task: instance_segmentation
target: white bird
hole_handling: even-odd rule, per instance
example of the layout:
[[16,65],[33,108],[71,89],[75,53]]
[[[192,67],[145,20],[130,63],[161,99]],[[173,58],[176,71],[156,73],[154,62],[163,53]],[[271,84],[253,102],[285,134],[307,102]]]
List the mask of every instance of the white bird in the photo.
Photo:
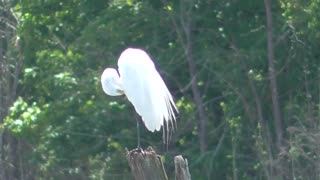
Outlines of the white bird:
[[[128,48],[122,52],[118,60],[118,67],[119,75],[116,69],[110,68],[105,69],[101,77],[101,81],[102,87],[105,93],[111,96],[116,96],[125,95],[133,105],[136,111],[141,117],[147,129],[152,132],[159,131],[162,126],[163,128],[163,139],[164,143],[168,143],[168,138],[170,130],[170,124],[171,126],[171,130],[174,130],[176,123],[175,113],[178,113],[177,108],[169,91],[160,75],[157,71],[153,62],[147,53],[140,49]],[[139,131],[138,128],[138,148],[140,148]],[[138,123],[137,126],[139,128]]]

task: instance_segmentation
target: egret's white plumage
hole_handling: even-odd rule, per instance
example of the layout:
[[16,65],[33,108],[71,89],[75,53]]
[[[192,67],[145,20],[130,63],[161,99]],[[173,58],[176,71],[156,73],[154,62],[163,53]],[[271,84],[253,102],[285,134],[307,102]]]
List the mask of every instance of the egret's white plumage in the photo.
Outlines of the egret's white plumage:
[[118,74],[115,69],[108,68],[102,73],[101,80],[102,86],[105,93],[112,96],[125,94],[130,102],[132,103],[136,111],[141,117],[147,129],[152,132],[160,130],[161,127],[168,131],[169,129],[169,124],[175,124],[175,112],[178,112],[171,95],[159,73],[157,71],[153,62],[146,52],[140,49],[128,48],[120,55],[118,62],[118,69],[120,76]]
[[103,73],[101,77],[101,82],[103,90],[105,93],[111,96],[116,96],[123,95],[123,88],[119,78],[119,76],[116,70],[112,68],[106,68]]

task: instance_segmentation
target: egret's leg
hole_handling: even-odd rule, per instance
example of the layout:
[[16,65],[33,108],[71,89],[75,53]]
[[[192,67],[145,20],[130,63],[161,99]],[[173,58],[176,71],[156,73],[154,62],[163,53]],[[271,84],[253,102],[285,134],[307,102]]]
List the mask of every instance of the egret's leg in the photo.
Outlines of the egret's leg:
[[140,141],[140,130],[139,119],[137,119],[137,148],[140,149],[141,148]]

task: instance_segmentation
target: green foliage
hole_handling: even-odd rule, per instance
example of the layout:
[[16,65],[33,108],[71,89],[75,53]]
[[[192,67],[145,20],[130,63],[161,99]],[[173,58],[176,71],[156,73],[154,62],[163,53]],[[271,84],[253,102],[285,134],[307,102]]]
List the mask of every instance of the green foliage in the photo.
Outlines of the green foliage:
[[[169,154],[163,146],[160,133],[151,133],[142,128],[142,140],[143,148],[151,145],[164,157],[168,174],[173,178],[172,154],[181,154],[188,158],[192,179],[267,179],[273,174],[280,173],[286,179],[316,178],[319,173],[319,84],[320,80],[319,41],[319,12],[320,6],[318,0],[283,0],[272,3],[275,61],[281,111],[283,118],[284,146],[281,151],[275,148],[275,126],[272,113],[272,100],[269,84],[266,42],[266,27],[265,4],[261,1],[193,1],[189,12],[183,12],[188,3],[182,4],[177,1],[152,1],[112,0],[32,1],[14,1],[12,5],[20,24],[17,30],[22,44],[23,65],[19,80],[17,98],[4,122],[0,126],[28,144],[27,151],[21,152],[24,163],[32,167],[32,179],[132,179],[124,154],[125,148],[133,149],[136,145],[135,113],[132,106],[125,97],[109,97],[103,93],[100,83],[100,74],[106,66],[116,67],[118,55],[127,47],[139,47],[147,50],[153,58],[156,65],[173,95],[180,112],[177,122],[178,128],[169,147]],[[192,58],[196,66],[197,86],[204,102],[202,106],[207,116],[206,127],[207,151],[202,154],[199,149],[199,128],[198,105],[194,101],[194,95],[190,87],[192,79],[185,56],[186,34],[186,21],[190,19]]]
[[34,133],[38,131],[40,123],[39,120],[40,120],[41,108],[34,102],[30,107],[21,97],[16,100],[16,101],[10,109],[11,112],[9,116],[7,116],[4,122],[4,128],[8,128],[9,129],[16,135],[24,137],[28,137],[36,135]]

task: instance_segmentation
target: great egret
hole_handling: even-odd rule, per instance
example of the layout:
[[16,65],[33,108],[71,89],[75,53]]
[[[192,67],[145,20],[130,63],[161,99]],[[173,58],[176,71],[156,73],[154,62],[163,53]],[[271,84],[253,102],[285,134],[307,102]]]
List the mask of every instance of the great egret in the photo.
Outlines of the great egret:
[[[116,69],[110,68],[105,69],[101,77],[101,81],[102,87],[105,93],[111,96],[116,96],[125,95],[133,105],[136,111],[141,117],[147,129],[152,132],[159,131],[162,126],[163,128],[163,140],[165,144],[168,144],[168,137],[170,133],[170,124],[173,131],[176,123],[175,113],[179,113],[175,105],[172,97],[163,80],[157,71],[153,62],[147,53],[140,49],[128,48],[122,52],[118,60],[118,67],[119,75]],[[138,148],[140,148],[139,122],[137,120],[138,144]]]

